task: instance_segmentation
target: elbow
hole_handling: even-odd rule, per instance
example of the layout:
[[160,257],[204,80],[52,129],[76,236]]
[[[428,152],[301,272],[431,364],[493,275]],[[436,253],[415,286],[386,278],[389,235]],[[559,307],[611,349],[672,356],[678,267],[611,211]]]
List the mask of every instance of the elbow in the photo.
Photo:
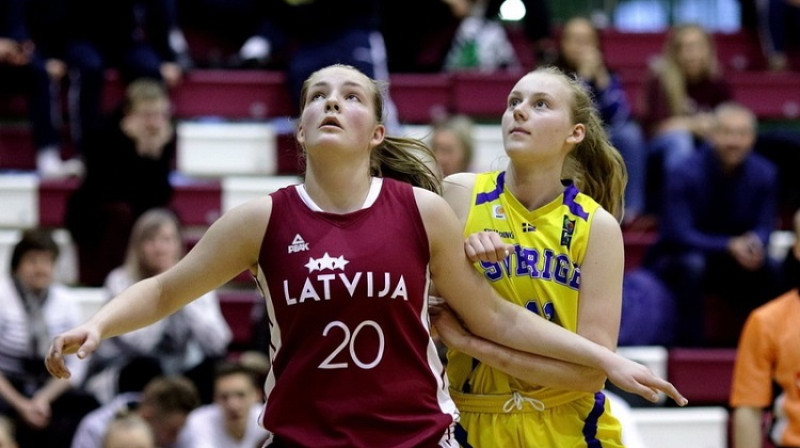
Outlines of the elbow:
[[601,371],[597,370],[593,370],[581,376],[581,381],[576,385],[576,389],[581,391],[593,393],[600,391],[606,386],[607,376]]

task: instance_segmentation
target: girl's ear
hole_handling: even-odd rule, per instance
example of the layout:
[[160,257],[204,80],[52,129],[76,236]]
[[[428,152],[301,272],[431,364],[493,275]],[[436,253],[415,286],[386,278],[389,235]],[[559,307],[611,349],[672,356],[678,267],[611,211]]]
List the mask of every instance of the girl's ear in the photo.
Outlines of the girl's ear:
[[304,144],[304,131],[302,126],[300,125],[299,124],[296,130],[296,136],[295,138],[298,144],[301,146]]
[[370,143],[373,148],[379,145],[384,141],[386,134],[386,126],[380,124],[375,127]]
[[568,135],[567,140],[568,143],[576,144],[581,142],[585,136],[586,129],[584,124],[579,123],[573,126],[572,132]]

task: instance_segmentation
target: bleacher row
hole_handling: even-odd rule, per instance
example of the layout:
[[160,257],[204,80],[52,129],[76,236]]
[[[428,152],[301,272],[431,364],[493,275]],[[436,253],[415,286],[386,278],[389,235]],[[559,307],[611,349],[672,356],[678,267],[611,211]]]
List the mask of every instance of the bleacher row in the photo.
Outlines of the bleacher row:
[[[246,70],[193,70],[187,74],[184,82],[172,91],[176,119],[191,120],[212,117],[223,120],[260,121],[272,118],[293,116],[294,108],[284,86],[283,72]],[[478,73],[391,74],[389,90],[402,123],[425,124],[436,114],[443,111],[468,114],[479,120],[497,121],[504,110],[506,95],[520,75],[518,72]],[[786,72],[776,73],[757,70],[736,70],[748,66],[753,44],[743,34],[729,40],[740,45],[724,46],[731,53],[727,58],[726,79],[732,84],[735,99],[753,109],[760,119],[770,120],[791,119],[800,116],[800,73]],[[663,40],[663,33],[638,35],[634,38],[614,39],[616,51],[609,52],[609,64],[619,71],[635,112],[641,113],[640,91],[646,75],[648,61],[659,52],[658,39]],[[17,123],[6,123],[0,126],[0,169],[34,169],[34,150],[29,127],[19,120],[24,116],[25,105],[22,97],[17,97],[0,104],[0,117],[17,118]],[[115,73],[109,73],[104,99],[106,111],[116,104],[122,93],[121,85]],[[293,148],[291,139],[285,139],[283,147]],[[292,170],[296,167],[291,162],[282,169]]]
[[[222,213],[244,201],[296,181],[297,164],[292,137],[268,123],[275,118],[292,116],[293,110],[281,72],[261,71],[196,70],[189,72],[184,83],[172,92],[179,138],[175,192],[172,205],[188,229],[187,246]],[[692,409],[658,408],[634,409],[634,417],[650,448],[685,446],[704,448],[728,447],[728,413],[726,407],[735,352],[731,349],[668,349],[661,347],[620,348],[621,353],[644,363],[674,383],[690,400]],[[432,115],[441,111],[465,113],[481,120],[497,123],[504,108],[504,99],[520,73],[470,74],[396,74],[392,74],[389,89],[407,134],[424,138]],[[40,180],[35,174],[23,173],[0,174],[0,270],[20,229],[35,226],[57,228],[56,239],[65,251],[59,270],[60,280],[75,282],[74,253],[67,232],[62,229],[66,199],[77,186],[78,180]],[[785,119],[800,116],[800,73],[765,73],[758,43],[744,33],[716,34],[719,56],[737,99],[752,108],[761,119]],[[641,110],[637,100],[649,61],[662,50],[665,33],[638,33],[634,35],[609,31],[602,33],[610,67],[618,69],[638,114]],[[25,104],[21,97],[0,104],[0,116],[12,120],[0,125],[0,169],[29,171],[34,169],[34,150],[28,126],[23,123]],[[260,299],[247,276],[240,276],[235,286],[219,290],[223,313],[234,331],[233,347],[243,347],[250,341],[252,310]],[[476,170],[497,169],[502,155],[501,134],[494,123],[476,127]],[[626,234],[626,267],[636,266],[643,252],[653,241],[653,234]],[[95,288],[75,288],[86,314],[96,309],[104,295]],[[121,96],[123,87],[112,72],[107,82],[104,109],[109,110]]]

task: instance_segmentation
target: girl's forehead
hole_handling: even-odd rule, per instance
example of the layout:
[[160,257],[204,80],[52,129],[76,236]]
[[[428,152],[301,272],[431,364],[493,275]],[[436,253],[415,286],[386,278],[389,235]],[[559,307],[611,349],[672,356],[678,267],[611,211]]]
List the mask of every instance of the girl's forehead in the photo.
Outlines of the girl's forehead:
[[314,74],[309,81],[309,85],[313,85],[321,83],[334,84],[340,84],[345,83],[362,85],[366,87],[369,83],[367,77],[361,73],[352,69],[345,67],[329,67],[321,70]]
[[548,94],[552,96],[558,96],[566,93],[567,87],[563,79],[554,74],[546,73],[529,73],[519,80],[513,90],[524,94],[539,93]]

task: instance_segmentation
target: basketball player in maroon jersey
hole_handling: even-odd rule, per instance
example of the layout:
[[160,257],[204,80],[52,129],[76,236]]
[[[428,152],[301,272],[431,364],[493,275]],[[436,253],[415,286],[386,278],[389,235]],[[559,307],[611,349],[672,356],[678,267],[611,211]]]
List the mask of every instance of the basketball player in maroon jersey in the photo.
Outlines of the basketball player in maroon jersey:
[[685,400],[672,385],[645,368],[499,298],[466,259],[458,219],[438,193],[438,178],[418,156],[433,157],[428,148],[420,141],[387,137],[382,122],[382,99],[376,83],[352,67],[337,65],[318,70],[304,84],[296,139],[308,158],[304,182],[234,208],[213,224],[192,251],[171,270],[135,284],[108,303],[86,323],[54,338],[46,363],[51,374],[61,379],[70,377],[62,356],[75,353],[83,359],[93,352],[102,339],[128,332],[163,318],[205,292],[221,286],[246,268],[250,270],[264,295],[271,327],[271,369],[266,382],[267,402],[260,421],[272,434],[269,446],[402,447],[456,446],[452,432],[458,413],[449,396],[445,376],[430,335],[427,292],[431,282],[473,333],[519,350],[601,368],[621,387],[654,400],[661,390],[682,404]]

